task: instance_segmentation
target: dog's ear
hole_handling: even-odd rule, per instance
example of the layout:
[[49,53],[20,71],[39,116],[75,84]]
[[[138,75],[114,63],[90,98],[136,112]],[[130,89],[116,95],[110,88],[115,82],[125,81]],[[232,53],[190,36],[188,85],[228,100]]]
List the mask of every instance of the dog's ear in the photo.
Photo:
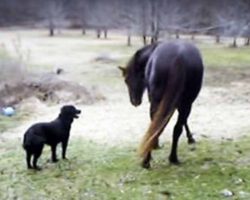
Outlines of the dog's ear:
[[127,69],[125,67],[119,66],[118,65],[118,69],[122,72],[122,76],[125,77],[127,73]]

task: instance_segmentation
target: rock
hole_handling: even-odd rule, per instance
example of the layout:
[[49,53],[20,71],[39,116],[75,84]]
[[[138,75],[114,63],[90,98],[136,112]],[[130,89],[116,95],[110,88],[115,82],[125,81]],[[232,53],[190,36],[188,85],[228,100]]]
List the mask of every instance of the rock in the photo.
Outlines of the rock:
[[106,53],[102,53],[100,54],[94,58],[94,61],[98,62],[113,63],[117,61],[117,58],[114,56],[109,55],[111,54]]
[[227,189],[225,189],[220,192],[224,197],[231,197],[235,194],[233,192]]
[[237,179],[233,182],[237,185],[241,184],[245,181],[243,179],[239,178]]
[[59,75],[63,73],[65,71],[61,68],[57,68],[56,70],[56,74]]
[[239,197],[241,198],[245,198],[250,197],[250,193],[249,192],[241,191],[239,193]]

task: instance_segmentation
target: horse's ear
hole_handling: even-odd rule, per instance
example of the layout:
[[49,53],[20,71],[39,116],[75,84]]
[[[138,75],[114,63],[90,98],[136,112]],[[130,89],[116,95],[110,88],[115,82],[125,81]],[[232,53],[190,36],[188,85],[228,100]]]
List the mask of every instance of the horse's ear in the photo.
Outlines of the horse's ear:
[[127,75],[126,74],[127,69],[123,67],[119,66],[118,65],[118,69],[121,70],[123,76]]

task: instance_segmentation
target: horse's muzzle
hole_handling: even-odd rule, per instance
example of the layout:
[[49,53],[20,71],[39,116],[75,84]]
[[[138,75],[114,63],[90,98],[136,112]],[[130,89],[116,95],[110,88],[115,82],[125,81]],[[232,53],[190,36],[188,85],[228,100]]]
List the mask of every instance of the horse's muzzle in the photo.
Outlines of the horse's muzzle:
[[141,104],[141,100],[138,100],[134,98],[131,98],[130,100],[132,105],[136,107],[140,105]]

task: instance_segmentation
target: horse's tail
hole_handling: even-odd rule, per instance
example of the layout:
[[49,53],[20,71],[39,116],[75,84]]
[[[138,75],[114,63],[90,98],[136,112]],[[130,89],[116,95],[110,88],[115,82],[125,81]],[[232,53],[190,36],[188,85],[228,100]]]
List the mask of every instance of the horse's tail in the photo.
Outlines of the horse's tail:
[[142,142],[139,148],[139,155],[143,157],[145,157],[153,148],[157,139],[161,134],[163,130],[168,123],[175,110],[180,99],[180,97],[183,91],[185,79],[185,73],[184,69],[182,65],[178,64],[177,66],[173,67],[173,68],[170,72],[168,78],[167,86],[165,90],[164,94],[155,114],[147,131],[143,138]]

